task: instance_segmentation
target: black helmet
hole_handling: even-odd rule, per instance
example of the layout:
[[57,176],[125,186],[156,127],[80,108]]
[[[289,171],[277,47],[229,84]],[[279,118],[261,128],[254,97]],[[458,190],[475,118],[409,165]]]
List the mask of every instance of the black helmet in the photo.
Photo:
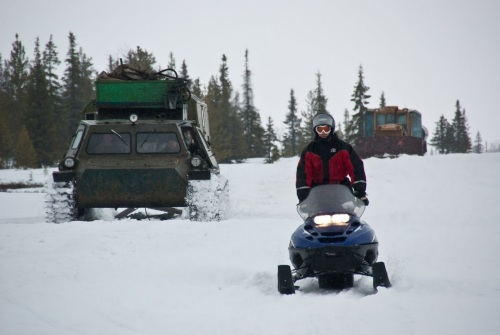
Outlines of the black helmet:
[[331,128],[333,133],[335,130],[335,122],[334,118],[331,115],[324,113],[321,114],[317,114],[313,119],[313,129],[314,133],[315,131],[316,126],[323,125],[329,125]]

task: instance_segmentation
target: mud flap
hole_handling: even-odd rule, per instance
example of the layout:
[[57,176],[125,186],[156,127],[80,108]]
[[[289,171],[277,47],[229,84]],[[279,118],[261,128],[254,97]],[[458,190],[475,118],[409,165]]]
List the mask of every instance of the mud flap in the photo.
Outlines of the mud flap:
[[294,294],[295,292],[295,288],[292,276],[291,269],[289,265],[279,265],[278,268],[278,290],[280,294]]
[[386,269],[384,262],[377,262],[372,265],[373,281],[373,286],[376,290],[378,286],[382,286],[387,288],[391,287],[391,285]]

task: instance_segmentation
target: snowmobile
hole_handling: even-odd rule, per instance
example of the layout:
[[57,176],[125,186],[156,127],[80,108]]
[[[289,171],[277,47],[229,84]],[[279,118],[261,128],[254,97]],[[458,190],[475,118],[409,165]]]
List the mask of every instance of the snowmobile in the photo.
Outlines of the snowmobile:
[[365,204],[353,194],[350,188],[341,184],[329,184],[313,187],[308,197],[297,205],[297,211],[304,221],[291,236],[289,247],[289,257],[294,269],[287,265],[278,265],[278,291],[282,294],[293,294],[297,288],[295,282],[305,278],[316,277],[320,288],[329,289],[343,289],[353,287],[354,274],[373,277],[373,286],[376,291],[378,286],[387,287],[391,286],[384,262],[377,262],[378,254],[378,241],[374,231],[367,223],[360,219],[365,209]]

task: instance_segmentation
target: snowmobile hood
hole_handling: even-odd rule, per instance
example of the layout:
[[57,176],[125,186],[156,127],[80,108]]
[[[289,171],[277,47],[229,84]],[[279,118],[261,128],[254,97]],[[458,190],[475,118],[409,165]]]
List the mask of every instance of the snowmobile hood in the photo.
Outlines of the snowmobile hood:
[[361,200],[354,196],[350,189],[346,186],[341,184],[329,184],[325,185],[320,185],[312,188],[307,198],[297,205],[298,214],[302,217],[303,220],[320,214],[343,213],[361,217],[365,209],[365,205]]

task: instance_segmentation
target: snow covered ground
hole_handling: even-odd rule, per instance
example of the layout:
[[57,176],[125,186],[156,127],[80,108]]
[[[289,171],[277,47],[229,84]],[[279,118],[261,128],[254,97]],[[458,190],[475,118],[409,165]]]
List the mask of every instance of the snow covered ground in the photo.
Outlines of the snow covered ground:
[[[80,222],[61,224],[43,223],[43,194],[34,189],[0,194],[0,335],[62,334],[151,335],[162,334],[493,334],[500,334],[500,196],[500,154],[458,155],[365,159],[370,204],[363,217],[376,231],[380,244],[379,260],[385,261],[393,287],[380,289],[374,294],[370,278],[356,276],[354,288],[340,292],[320,290],[315,279],[299,281],[301,288],[295,295],[283,296],[277,292],[277,264],[289,264],[287,249],[290,235],[301,222],[295,208],[297,201],[294,189],[296,158],[283,159],[272,165],[264,165],[260,159],[237,165],[222,165],[222,172],[230,181],[231,211],[229,219],[221,222],[208,222],[136,220]],[[0,182],[33,180],[43,182],[48,177],[43,170],[0,170]]]

